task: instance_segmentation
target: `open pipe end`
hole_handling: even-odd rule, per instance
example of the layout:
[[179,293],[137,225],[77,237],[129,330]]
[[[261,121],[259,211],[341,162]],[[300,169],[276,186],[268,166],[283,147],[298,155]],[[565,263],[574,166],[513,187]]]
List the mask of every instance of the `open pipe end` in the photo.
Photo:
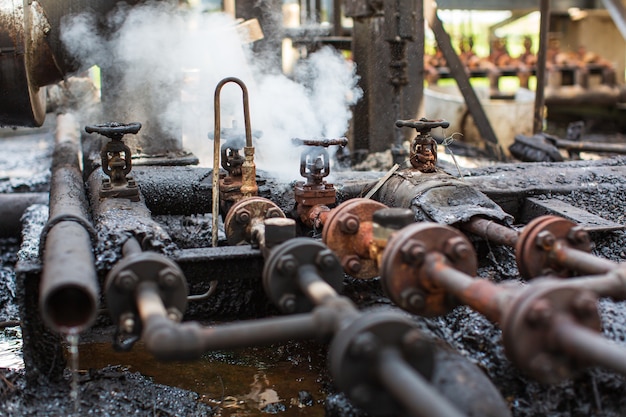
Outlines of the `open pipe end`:
[[52,329],[62,333],[79,332],[84,330],[92,325],[96,318],[97,302],[92,293],[85,288],[77,285],[66,285],[51,291],[46,297],[42,298],[40,307],[45,323]]

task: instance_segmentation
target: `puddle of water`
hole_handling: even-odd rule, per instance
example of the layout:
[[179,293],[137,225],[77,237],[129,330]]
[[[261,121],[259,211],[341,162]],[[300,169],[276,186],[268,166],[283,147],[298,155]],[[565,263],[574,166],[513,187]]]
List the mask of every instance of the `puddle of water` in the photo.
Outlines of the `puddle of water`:
[[0,333],[0,368],[17,369],[24,369],[24,364],[22,354],[22,341],[21,328],[18,326],[15,327],[5,328]]
[[[79,345],[80,370],[104,368],[109,365],[121,365],[128,368],[131,372],[138,372],[151,378],[156,383],[177,387],[196,392],[200,395],[201,401],[218,408],[216,416],[230,417],[241,416],[264,416],[270,413],[282,416],[321,417],[325,415],[323,402],[327,394],[322,385],[319,368],[325,365],[324,358],[306,356],[299,360],[275,359],[277,348],[252,348],[231,352],[213,353],[198,361],[188,362],[161,362],[154,359],[139,342],[131,352],[114,352],[109,343],[91,343]],[[303,392],[310,394],[308,400],[313,402],[305,405],[298,399],[303,397]]]

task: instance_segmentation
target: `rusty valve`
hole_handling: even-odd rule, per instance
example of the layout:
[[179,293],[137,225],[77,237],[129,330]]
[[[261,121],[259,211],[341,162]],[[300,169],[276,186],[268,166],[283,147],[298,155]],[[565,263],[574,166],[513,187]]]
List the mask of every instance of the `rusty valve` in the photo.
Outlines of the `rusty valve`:
[[414,119],[408,120],[396,120],[396,127],[406,127],[413,128],[419,133],[412,141],[410,147],[410,162],[413,168],[425,173],[435,172],[437,159],[437,144],[430,134],[431,129],[439,127],[445,128],[449,127],[449,122],[444,120],[430,120],[423,118],[418,120]]
[[299,181],[294,186],[294,194],[297,205],[296,210],[301,220],[307,227],[317,229],[321,227],[330,209],[328,206],[336,203],[336,191],[333,184],[328,183],[323,179],[330,174],[330,157],[326,149],[330,146],[346,146],[348,142],[346,138],[330,139],[305,139],[293,138],[291,142],[298,146],[305,146],[300,159],[300,175],[305,178],[307,182]]
[[263,197],[249,197],[241,200],[234,204],[227,213],[224,224],[228,245],[238,245],[253,242],[253,229],[258,226],[262,225],[265,219],[286,217],[280,208],[273,202]]
[[84,128],[87,133],[97,133],[112,140],[103,145],[100,155],[101,157],[102,171],[110,178],[103,178],[102,187],[100,191],[100,197],[126,198],[132,201],[139,201],[140,197],[138,188],[135,180],[128,176],[132,169],[132,156],[130,148],[122,141],[125,134],[137,134],[142,127],[141,123],[127,123],[110,122],[105,124],[89,125]]
[[356,278],[369,279],[378,276],[378,268],[376,258],[376,250],[372,249],[374,244],[374,226],[372,220],[375,212],[388,208],[383,204],[366,198],[355,198],[347,201],[331,210],[325,221],[322,236],[323,242],[340,258],[345,272]]

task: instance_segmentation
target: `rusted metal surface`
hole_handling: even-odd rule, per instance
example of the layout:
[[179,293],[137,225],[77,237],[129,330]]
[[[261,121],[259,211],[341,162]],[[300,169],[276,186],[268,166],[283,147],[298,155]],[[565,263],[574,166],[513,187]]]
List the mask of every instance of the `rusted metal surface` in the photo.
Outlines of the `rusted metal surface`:
[[616,266],[615,263],[589,254],[592,243],[588,233],[582,228],[569,220],[554,216],[542,216],[529,223],[522,232],[515,246],[516,258],[521,275],[528,280],[538,276],[547,275],[568,276],[580,274],[604,273]]
[[[573,376],[585,367],[595,364],[592,357],[587,357],[584,351],[571,346],[566,333],[569,328],[587,329],[590,341],[601,338],[601,323],[597,307],[597,297],[588,291],[552,284],[548,281],[531,285],[518,295],[502,319],[503,340],[507,355],[514,364],[534,378],[547,383],[556,383]],[[562,327],[566,322],[568,327]]]
[[90,134],[97,133],[110,139],[102,148],[100,154],[102,171],[110,178],[104,179],[100,192],[100,196],[104,198],[126,198],[132,201],[139,201],[139,190],[135,181],[127,175],[132,171],[132,157],[130,148],[122,141],[125,134],[137,134],[142,127],[141,123],[126,123],[110,122],[105,124],[89,125],[85,127],[85,131]]
[[380,270],[381,274],[381,283],[385,292],[393,302],[405,309],[419,315],[432,316],[445,314],[458,305],[458,301],[449,290],[441,285],[425,265],[428,254],[434,252],[447,254],[446,262],[441,263],[441,267],[445,267],[447,263],[469,276],[476,275],[477,265],[476,257],[472,244],[458,231],[450,227],[431,223],[416,223],[400,230],[391,237],[384,252]]
[[445,128],[449,127],[449,122],[442,120],[430,120],[422,118],[418,120],[414,119],[410,120],[398,120],[395,124],[397,128],[404,127],[414,128],[419,134],[411,141],[409,159],[412,166],[420,172],[428,173],[436,171],[437,155],[437,143],[429,133],[431,129],[439,127]]
[[94,233],[87,211],[88,206],[78,157],[79,149],[76,121],[70,116],[60,116],[58,120],[59,125],[57,129],[55,151],[53,158],[50,198],[50,212],[48,221],[42,233],[40,246],[43,250],[43,269],[40,287],[40,309],[44,322],[53,329],[60,332],[74,332],[81,331],[90,326],[95,320],[98,303],[99,286],[96,272],[94,254],[92,248]]
[[516,245],[519,237],[519,232],[509,227],[504,226],[491,220],[478,216],[473,217],[467,222],[459,224],[459,227],[466,231],[481,237],[492,242],[513,247]]
[[373,215],[376,211],[386,208],[384,204],[368,199],[359,198],[350,200],[340,205],[331,211],[325,222],[322,234],[322,240],[341,260],[345,272],[356,278],[368,279],[378,276],[378,267],[370,252],[373,242]]
[[237,245],[245,243],[250,243],[252,239],[252,231],[255,225],[261,223],[268,218],[283,218],[286,216],[279,207],[271,201],[262,197],[249,197],[241,200],[237,203],[233,205],[227,214],[223,224],[229,245]]
[[254,149],[252,141],[252,133],[250,119],[248,89],[243,81],[234,77],[229,77],[220,81],[216,87],[214,95],[214,136],[213,182],[212,201],[213,229],[212,242],[213,246],[217,246],[218,240],[217,232],[218,228],[219,202],[219,170],[220,162],[221,112],[221,103],[220,96],[222,88],[229,83],[235,83],[241,88],[242,92],[243,112],[246,137],[244,151],[244,160],[241,165],[241,184],[239,191],[242,197],[247,197],[256,196],[258,192],[258,187],[256,181],[256,167],[254,161]]
[[323,179],[330,174],[330,157],[325,148],[334,145],[344,147],[348,142],[346,138],[332,139],[305,139],[293,138],[292,143],[307,146],[301,153],[300,164],[300,175],[305,178],[307,182],[297,181],[294,186],[294,194],[297,205],[296,209],[301,221],[309,228],[317,229],[321,228],[323,220],[330,210],[328,206],[336,204],[336,191],[333,184],[328,183]]

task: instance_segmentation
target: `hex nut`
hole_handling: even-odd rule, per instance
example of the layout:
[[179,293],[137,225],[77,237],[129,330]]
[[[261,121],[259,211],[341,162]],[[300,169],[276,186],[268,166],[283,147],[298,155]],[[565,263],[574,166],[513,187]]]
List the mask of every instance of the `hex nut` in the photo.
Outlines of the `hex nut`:
[[290,277],[295,275],[299,266],[297,259],[292,255],[288,254],[280,257],[277,263],[277,269],[280,274],[284,276]]
[[349,274],[356,274],[360,272],[362,268],[362,264],[360,258],[356,255],[348,255],[343,257],[342,262],[342,266],[345,272]]
[[177,271],[170,267],[167,267],[158,272],[158,281],[160,285],[166,288],[170,288],[174,287],[179,283],[180,279],[179,275]]
[[279,208],[275,207],[271,207],[266,211],[265,216],[265,218],[277,218],[284,217],[283,213]]
[[460,236],[456,236],[451,238],[446,241],[444,249],[444,253],[453,261],[459,261],[467,259],[472,253],[472,249],[464,238]]
[[324,249],[319,252],[316,256],[315,263],[323,270],[327,271],[332,269],[336,267],[339,263],[337,256],[329,249]]
[[235,220],[238,224],[243,225],[247,224],[249,223],[251,219],[251,215],[249,211],[245,209],[239,209],[235,214]]
[[125,291],[134,291],[137,286],[139,282],[139,279],[135,273],[129,270],[123,270],[118,273],[115,279],[115,283],[118,288]]
[[400,247],[400,252],[402,256],[403,261],[408,264],[418,267],[424,262],[426,254],[426,249],[422,243],[414,239],[409,239]]
[[337,219],[339,226],[340,231],[346,234],[352,235],[357,233],[360,226],[360,222],[359,218],[355,215],[350,213],[345,213]]

